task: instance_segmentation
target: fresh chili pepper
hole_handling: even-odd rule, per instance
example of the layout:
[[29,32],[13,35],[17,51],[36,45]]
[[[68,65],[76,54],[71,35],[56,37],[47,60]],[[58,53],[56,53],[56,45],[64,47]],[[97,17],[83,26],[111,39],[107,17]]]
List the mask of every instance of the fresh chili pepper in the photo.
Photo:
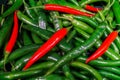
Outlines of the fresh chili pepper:
[[33,33],[31,33],[32,38],[35,44],[42,44],[43,42],[43,41],[37,34]]
[[108,36],[97,50],[86,60],[86,63],[91,62],[89,61],[94,60],[103,55],[107,49],[108,49],[110,45],[115,39],[118,35],[118,32],[117,31],[113,31],[113,32],[108,35]]
[[61,28],[63,29],[58,30],[51,38],[38,49],[30,59],[27,63],[23,69],[24,70],[26,70],[28,68],[34,63],[42,57],[51,49],[63,38],[64,38],[68,31],[66,28]]
[[99,70],[99,73],[103,76],[108,78],[109,79],[116,80],[120,80],[120,76],[107,71],[101,70]]
[[44,6],[32,7],[35,8],[42,8],[46,10],[53,11],[57,11],[71,14],[77,15],[81,15],[91,17],[95,15],[91,14],[88,14],[88,13],[77,10],[76,9],[65,6],[63,6],[56,4],[45,4]]
[[[113,12],[116,20],[117,24],[120,24],[120,17],[119,13],[120,9],[119,6],[120,8],[119,0],[115,0],[115,1],[112,7]],[[120,29],[119,26],[118,29]],[[109,0],[111,1],[113,0]]]
[[111,72],[115,74],[120,75],[120,71],[119,67],[97,67],[97,68],[102,70]]
[[34,43],[32,41],[26,30],[23,30],[23,37],[22,35],[23,39],[23,44],[25,45],[29,45]]
[[17,39],[18,33],[18,24],[17,11],[15,11],[14,14],[14,24],[12,33],[9,41],[8,42],[7,46],[6,44],[5,53],[9,54],[10,53],[11,53],[12,50],[14,46]]
[[40,70],[33,70],[29,71],[20,71],[6,72],[0,73],[0,79],[3,80],[14,80],[20,78],[18,79],[22,78],[21,79],[32,76],[32,75],[41,74],[43,72]]
[[75,80],[75,79],[71,73],[71,71],[68,65],[66,65],[68,64],[64,65],[62,69],[64,73],[65,76],[70,80]]
[[94,75],[97,80],[103,80],[102,77],[97,70],[96,70],[90,66],[83,63],[82,62],[74,61],[75,62],[71,62],[71,66],[80,68],[84,69],[88,71],[93,75]]
[[105,29],[105,24],[104,23],[100,25],[99,26],[91,36],[88,40],[87,40],[80,46],[76,47],[72,50],[71,50],[64,56],[59,60],[58,59],[58,63],[57,61],[53,66],[54,67],[51,67],[45,75],[49,75],[50,74],[54,71],[59,67],[63,65],[67,62],[73,59],[74,58],[78,57],[80,55],[86,50],[87,50],[94,45],[97,40],[101,37]]
[[102,8],[97,8],[89,5],[85,5],[85,9],[93,12],[99,12],[97,11],[102,10]]
[[38,27],[38,23],[37,23],[33,20],[27,16],[22,13],[22,12],[18,10],[17,13],[18,19],[19,19],[25,23],[29,24],[30,25]]
[[6,60],[9,55],[12,51],[16,42],[18,34],[18,24],[17,11],[15,11],[14,14],[14,24],[11,36],[5,48],[4,57],[5,62],[4,60],[5,63],[6,61]]
[[[13,16],[11,14],[4,22],[0,30],[0,48],[3,46],[4,42],[8,35],[8,34],[10,31],[12,27],[13,20]],[[7,23],[7,24],[6,25],[6,23]]]

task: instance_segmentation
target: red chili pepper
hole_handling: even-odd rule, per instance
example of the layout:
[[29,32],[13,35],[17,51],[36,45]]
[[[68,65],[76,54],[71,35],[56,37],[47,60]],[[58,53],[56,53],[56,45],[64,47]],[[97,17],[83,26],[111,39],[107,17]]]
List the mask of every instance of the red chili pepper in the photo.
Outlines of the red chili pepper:
[[115,39],[118,35],[118,32],[117,31],[113,31],[113,32],[108,35],[108,36],[97,50],[86,60],[86,63],[91,62],[89,61],[94,60],[103,55],[107,49],[108,49],[110,45]]
[[97,8],[89,5],[85,5],[85,9],[93,12],[99,12],[97,11],[102,10],[102,8]]
[[93,14],[89,14],[85,12],[80,11],[73,8],[67,7],[68,6],[63,6],[56,4],[45,4],[44,7],[45,10],[55,10],[56,11],[63,12],[76,15],[81,15],[90,17],[95,16]]
[[14,46],[17,39],[18,33],[18,22],[17,11],[15,11],[14,14],[14,24],[11,36],[5,48],[5,55],[4,53],[5,57],[4,59],[6,62],[6,60],[8,56],[11,52]]
[[51,36],[49,40],[46,40],[48,41],[44,43],[32,56],[27,63],[23,69],[24,70],[26,70],[28,68],[34,63],[42,57],[55,46],[58,42],[64,38],[68,31],[67,28],[63,28],[61,29],[56,32],[56,33]]
[[15,11],[14,14],[14,24],[11,36],[5,48],[5,53],[7,54],[11,53],[12,50],[15,44],[18,34],[18,22],[17,11]]

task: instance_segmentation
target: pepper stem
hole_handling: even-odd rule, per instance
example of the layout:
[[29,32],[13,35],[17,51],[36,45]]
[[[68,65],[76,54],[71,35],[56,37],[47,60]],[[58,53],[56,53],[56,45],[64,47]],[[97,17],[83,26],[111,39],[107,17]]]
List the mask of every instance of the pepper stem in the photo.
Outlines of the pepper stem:
[[4,70],[7,71],[5,66],[6,64],[7,59],[9,55],[9,52],[5,52],[4,55]]

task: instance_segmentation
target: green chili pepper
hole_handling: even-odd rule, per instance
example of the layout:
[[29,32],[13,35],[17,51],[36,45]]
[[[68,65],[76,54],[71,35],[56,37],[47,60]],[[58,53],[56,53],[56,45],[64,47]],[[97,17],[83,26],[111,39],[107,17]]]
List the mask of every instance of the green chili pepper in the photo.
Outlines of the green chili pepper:
[[18,11],[17,14],[18,18],[24,22],[30,25],[38,27],[38,23],[37,23],[33,20],[27,16],[25,15],[20,11]]
[[120,75],[120,71],[119,67],[96,67],[99,69],[106,71],[111,72],[115,74]]
[[32,38],[35,44],[42,44],[43,42],[43,41],[37,34],[33,33],[31,33]]
[[0,31],[0,49],[2,47],[4,42],[8,35],[8,34],[10,31],[12,27],[13,20],[13,16],[10,15],[4,22],[4,23],[1,28]]
[[21,79],[35,75],[42,73],[42,71],[40,70],[33,70],[31,71],[21,71],[17,72],[19,71],[13,72],[6,72],[0,73],[0,79],[3,80],[10,80]]
[[70,69],[68,65],[64,65],[63,67],[63,71],[66,77],[70,80],[75,80],[72,74],[71,73]]
[[[114,4],[113,4],[112,8],[115,18],[115,19],[117,22],[117,24],[120,24],[120,19],[119,10],[120,12],[119,6],[120,8],[119,0],[115,0]],[[111,1],[113,0],[109,0]],[[118,29],[120,29],[119,27]]]
[[85,41],[83,45],[82,43],[82,45],[75,48],[67,53],[67,55],[63,56],[59,61],[54,64],[52,68],[48,70],[48,72],[44,75],[48,75],[54,71],[59,67],[66,63],[67,62],[73,59],[74,58],[75,58],[85,51],[86,50],[87,50],[94,45],[94,44],[102,35],[105,29],[105,24],[101,24],[95,31],[88,40]]
[[76,62],[72,62],[71,65],[71,66],[79,68],[81,68],[88,71],[92,74],[94,75],[94,78],[95,76],[97,80],[103,80],[102,77],[97,70],[96,70],[90,66],[81,62],[74,61]]
[[101,70],[99,70],[99,73],[103,76],[109,78],[107,79],[119,80],[120,78],[120,76],[107,71]]
[[23,41],[24,45],[28,45],[32,44],[32,41],[26,30],[23,30]]

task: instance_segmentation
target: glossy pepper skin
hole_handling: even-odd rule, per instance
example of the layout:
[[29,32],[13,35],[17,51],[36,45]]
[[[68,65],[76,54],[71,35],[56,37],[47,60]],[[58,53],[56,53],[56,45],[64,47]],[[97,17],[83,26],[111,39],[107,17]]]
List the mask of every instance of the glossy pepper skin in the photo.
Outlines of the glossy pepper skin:
[[94,60],[103,55],[107,49],[108,49],[110,45],[115,39],[118,35],[118,32],[117,31],[113,31],[113,32],[108,35],[108,36],[97,50],[86,60],[86,63],[91,62],[89,61]]
[[56,32],[56,33],[51,36],[52,37],[48,39],[48,41],[43,44],[33,55],[27,63],[23,69],[24,70],[26,70],[28,68],[34,63],[42,57],[50,50],[63,38],[64,38],[68,31],[67,28],[63,28],[59,30]]

